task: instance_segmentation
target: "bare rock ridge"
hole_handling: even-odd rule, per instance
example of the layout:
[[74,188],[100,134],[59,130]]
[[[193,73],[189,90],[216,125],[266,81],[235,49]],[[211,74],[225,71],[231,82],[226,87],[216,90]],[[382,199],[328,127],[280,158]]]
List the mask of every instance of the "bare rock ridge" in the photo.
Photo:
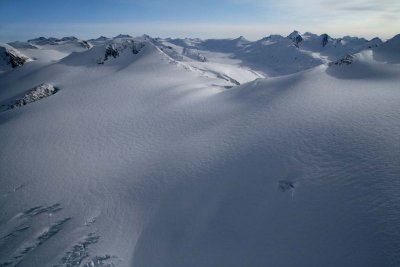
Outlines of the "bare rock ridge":
[[44,83],[35,87],[27,92],[22,98],[18,99],[8,107],[8,109],[12,109],[16,108],[21,107],[30,103],[35,102],[44,98],[50,96],[54,94],[59,90],[53,86],[53,85],[45,83]]
[[338,65],[348,65],[352,64],[354,60],[354,56],[349,54],[340,59],[336,61],[331,62],[330,61],[329,66]]
[[327,34],[323,34],[321,35],[322,39],[322,46],[325,47],[328,43],[329,39],[329,35]]
[[138,54],[145,45],[143,42],[140,42],[132,40],[125,40],[121,42],[113,42],[107,45],[105,49],[104,59],[101,61],[97,63],[100,64],[105,64],[103,63],[111,58],[116,58],[120,56],[120,54],[127,50],[130,50],[134,55]]
[[286,37],[290,39],[291,39],[296,47],[299,47],[299,45],[303,40],[302,36],[300,35],[298,31],[294,30],[291,34]]

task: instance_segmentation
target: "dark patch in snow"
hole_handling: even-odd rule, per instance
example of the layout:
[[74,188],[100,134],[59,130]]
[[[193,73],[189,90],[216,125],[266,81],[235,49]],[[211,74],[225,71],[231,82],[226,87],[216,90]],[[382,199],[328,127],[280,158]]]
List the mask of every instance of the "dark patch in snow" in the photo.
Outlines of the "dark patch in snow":
[[84,259],[89,257],[88,249],[90,245],[95,244],[97,243],[100,237],[95,235],[94,233],[90,233],[84,240],[73,246],[71,250],[65,253],[65,255],[61,260],[61,261],[57,266],[56,264],[57,267],[66,266],[80,266],[80,265]]
[[329,63],[329,66],[338,65],[348,65],[352,64],[354,60],[354,56],[349,54],[344,57],[336,61],[332,62]]
[[325,47],[328,43],[329,39],[329,35],[327,34],[323,34],[321,35],[322,39],[322,46]]
[[299,45],[303,40],[302,36],[300,35],[298,31],[294,31],[287,37],[292,40],[294,44],[298,49]]
[[89,226],[96,222],[97,218],[98,217],[93,217],[89,219],[84,223],[85,226]]
[[202,62],[206,62],[208,61],[206,57],[203,55],[196,49],[186,48],[187,47],[183,48],[183,55],[184,55],[192,59]]
[[109,255],[104,255],[106,256],[96,256],[91,260],[83,265],[83,267],[96,267],[100,266],[105,267],[113,267],[116,265],[111,261],[116,257],[113,257]]
[[27,210],[22,213],[22,216],[25,217],[33,217],[39,215],[43,213],[47,213],[50,214],[55,213],[61,210],[62,210],[62,208],[60,204],[56,203],[56,204],[49,206],[45,207],[41,206],[34,207]]
[[119,56],[119,52],[115,47],[114,45],[110,44],[106,47],[105,55],[104,60],[104,61],[108,60],[109,57],[111,57],[115,58]]
[[95,235],[95,233],[90,233],[83,240],[74,245],[70,251],[66,252],[64,256],[61,260],[59,264],[58,264],[53,267],[64,267],[81,266],[90,267],[99,266],[110,267],[115,266],[113,260],[117,258],[109,255],[99,256],[95,256],[88,260],[84,264],[84,261],[90,257],[89,252],[89,247],[94,244],[98,243],[100,236]]
[[24,65],[26,62],[30,61],[30,58],[20,53],[19,51],[12,47],[7,45],[3,45],[5,46],[0,46],[0,57],[1,61],[5,62],[6,65],[11,65],[11,68],[16,68],[16,67]]
[[57,222],[53,225],[45,232],[38,237],[37,239],[39,242],[38,241],[38,246],[42,244],[58,233],[62,228],[62,227],[65,223],[71,219],[69,217]]
[[[11,191],[9,191],[3,194],[3,195],[1,196],[6,197],[14,193],[15,193],[20,190],[25,186],[21,184],[22,185],[20,185],[16,187]],[[7,105],[6,108],[8,108]]]
[[278,182],[278,188],[281,192],[285,192],[289,190],[294,190],[295,188],[295,183],[291,181],[285,180],[281,180],[279,181]]
[[88,42],[83,40],[83,41],[80,42],[80,43],[82,46],[83,47],[88,49],[92,47],[92,45]]
[[[61,220],[50,226],[48,230],[47,230],[41,234],[32,242],[26,242],[25,245],[16,250],[13,256],[10,256],[11,261],[9,260],[0,264],[0,266],[7,266],[11,265],[16,266],[23,260],[25,256],[35,249],[40,246],[54,236],[61,230],[64,224],[70,220],[72,219],[68,217]],[[23,230],[24,231],[27,229]]]
[[8,234],[2,237],[1,238],[2,241],[6,241],[11,238],[16,237],[18,234],[23,232],[30,228],[30,226],[23,224],[18,226],[15,229]]
[[45,83],[44,83],[35,87],[26,93],[25,94],[23,98],[19,99],[16,100],[13,104],[9,105],[8,104],[8,109],[13,109],[19,107],[21,107],[25,105],[39,100],[54,94],[58,92],[58,89],[53,86],[53,85]]
[[240,85],[240,82],[239,82],[231,77],[228,76],[223,74],[216,73],[217,77],[225,80],[235,85]]
[[104,62],[108,60],[112,57],[112,58],[116,58],[120,56],[124,51],[128,49],[129,50],[134,54],[138,54],[145,45],[144,43],[135,41],[133,40],[125,40],[124,42],[120,43],[112,43],[107,45],[106,48],[105,52],[104,59],[99,61],[98,64],[104,64]]

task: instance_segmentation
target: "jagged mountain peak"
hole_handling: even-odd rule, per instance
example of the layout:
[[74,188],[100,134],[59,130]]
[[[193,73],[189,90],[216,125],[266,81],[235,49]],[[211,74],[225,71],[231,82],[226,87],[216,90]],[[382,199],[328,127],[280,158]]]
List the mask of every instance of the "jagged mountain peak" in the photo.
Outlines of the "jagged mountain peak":
[[294,31],[286,37],[289,39],[291,39],[296,47],[299,47],[299,45],[303,40],[303,38],[297,30],[294,30]]
[[320,37],[322,40],[321,39],[322,45],[324,48],[328,43],[331,38],[328,34],[324,33],[325,34],[321,34]]
[[134,38],[130,35],[126,34],[120,34],[116,36],[115,35],[114,39],[119,38]]
[[93,40],[109,40],[109,38],[104,36],[101,36],[95,39]]
[[295,30],[291,32],[287,37],[289,38],[293,38],[298,36],[299,35],[300,35],[299,31]]
[[18,67],[23,65],[27,62],[32,61],[29,57],[23,54],[15,48],[7,44],[1,44],[0,42],[0,71],[4,71]]

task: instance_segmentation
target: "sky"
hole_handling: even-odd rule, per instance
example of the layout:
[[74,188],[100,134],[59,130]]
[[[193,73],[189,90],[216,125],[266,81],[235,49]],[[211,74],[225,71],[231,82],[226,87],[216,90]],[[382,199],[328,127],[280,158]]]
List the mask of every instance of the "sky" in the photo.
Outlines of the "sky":
[[244,36],[251,40],[256,40],[271,34],[281,34],[286,35],[296,29],[301,32],[309,31],[318,34],[327,33],[335,37],[349,35],[369,38],[378,37],[385,39],[392,37],[400,32],[400,0],[246,0],[204,0],[200,1],[182,0],[0,0],[0,42],[4,42],[34,38],[39,36],[52,37],[74,36],[84,39],[96,38],[101,35],[111,37],[121,33],[135,36],[146,34],[155,37],[171,37],[230,38]]

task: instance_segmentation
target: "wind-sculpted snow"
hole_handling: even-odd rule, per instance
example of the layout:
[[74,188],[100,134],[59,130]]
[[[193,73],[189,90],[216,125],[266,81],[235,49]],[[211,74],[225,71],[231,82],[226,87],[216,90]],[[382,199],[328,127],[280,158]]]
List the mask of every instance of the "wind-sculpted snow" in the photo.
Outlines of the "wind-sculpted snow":
[[[325,64],[289,75],[265,79],[243,61],[219,51],[203,50],[201,40],[182,40],[181,44],[201,52],[208,60],[203,62],[186,57],[176,41],[118,36],[85,51],[73,53],[58,61],[41,66],[28,64],[0,76],[0,103],[23,97],[27,90],[45,81],[60,88],[60,93],[24,107],[0,113],[0,266],[40,267],[61,266],[172,267],[324,266],[328,267],[347,266],[357,267],[374,266],[396,267],[400,265],[400,179],[400,116],[398,108],[400,101],[400,65],[375,59],[375,47],[352,55],[352,64]],[[321,48],[323,38],[306,33],[298,49],[288,37],[271,36],[253,44],[242,40],[207,43],[216,49],[226,46],[233,50],[234,44],[264,59],[257,51],[289,51],[287,57],[315,58],[307,67],[322,61],[320,56],[302,50],[314,36]],[[102,63],[108,43],[121,44],[130,40],[146,44],[136,55],[129,47]],[[363,40],[348,38],[339,42],[366,44]],[[182,61],[167,54],[166,48],[183,57]],[[331,49],[333,39],[329,39],[324,48]],[[291,71],[302,69],[287,65]]]
[[[31,240],[27,240],[19,247],[12,253],[8,256],[4,262],[0,262],[0,266],[16,266],[20,264],[22,260],[37,249],[38,247],[42,245],[47,241],[58,233],[62,229],[63,225],[72,218],[65,218],[56,222],[52,225],[46,229],[36,237]],[[10,244],[12,244],[9,239],[12,238],[16,238],[18,234],[24,232],[30,228],[29,226],[21,225],[13,231],[10,235],[6,236],[6,241],[1,245],[6,247]]]

